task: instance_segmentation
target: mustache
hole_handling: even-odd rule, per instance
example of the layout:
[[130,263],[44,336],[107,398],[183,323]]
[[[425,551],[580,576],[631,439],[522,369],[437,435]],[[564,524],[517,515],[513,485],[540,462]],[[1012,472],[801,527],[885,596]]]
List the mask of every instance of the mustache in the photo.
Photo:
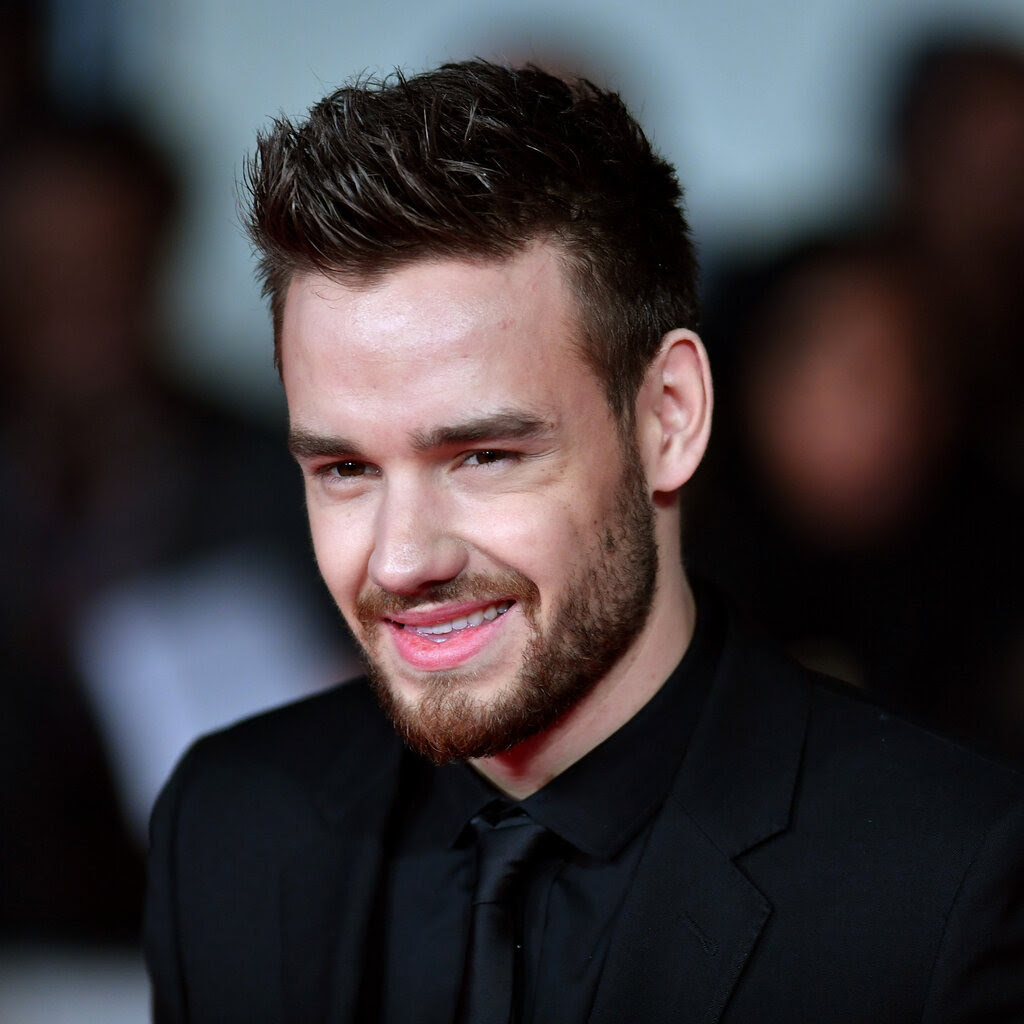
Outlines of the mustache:
[[516,570],[509,569],[493,574],[479,573],[458,577],[435,584],[414,594],[400,594],[387,591],[374,585],[367,587],[357,598],[355,609],[357,619],[364,628],[370,629],[377,620],[419,608],[452,602],[471,601],[486,601],[490,603],[509,599],[522,605],[529,617],[539,603],[539,589],[533,581]]

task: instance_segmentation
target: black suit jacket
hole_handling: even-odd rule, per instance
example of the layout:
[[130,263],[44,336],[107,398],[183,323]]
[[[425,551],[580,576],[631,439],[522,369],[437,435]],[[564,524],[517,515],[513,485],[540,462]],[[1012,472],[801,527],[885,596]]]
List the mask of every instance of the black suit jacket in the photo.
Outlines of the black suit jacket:
[[[618,920],[590,1024],[913,1022],[1024,1021],[1024,794],[1021,777],[897,719],[748,641],[731,628],[718,672],[674,787],[659,817]],[[378,881],[383,836],[397,783],[402,748],[363,684],[356,683],[255,719],[202,741],[184,758],[154,811],[145,943],[158,1022],[221,1024],[357,1022],[357,1004],[365,935]]]

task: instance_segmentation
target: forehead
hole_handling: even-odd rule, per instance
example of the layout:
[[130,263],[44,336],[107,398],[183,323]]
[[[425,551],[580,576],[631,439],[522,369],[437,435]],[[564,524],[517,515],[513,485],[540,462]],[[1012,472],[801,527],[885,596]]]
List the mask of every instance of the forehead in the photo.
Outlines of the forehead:
[[369,325],[378,332],[391,326],[402,332],[412,326],[421,331],[447,327],[456,332],[475,324],[486,326],[488,317],[497,317],[504,322],[536,314],[571,314],[575,309],[556,250],[540,242],[507,259],[491,260],[423,258],[368,279],[333,278],[316,272],[298,273],[290,281],[285,300],[282,326],[284,338],[295,333],[297,317],[307,317],[318,305],[320,314],[345,318],[347,328],[354,333]]
[[327,405],[361,406],[364,412],[391,409],[404,415],[416,409],[437,419],[445,405],[471,406],[561,404],[562,393],[597,384],[581,356],[577,309],[554,248],[539,244],[508,260],[483,262],[455,260],[421,261],[396,270],[369,285],[352,285],[315,274],[297,275],[289,287],[281,328],[282,373],[293,419],[322,415]]

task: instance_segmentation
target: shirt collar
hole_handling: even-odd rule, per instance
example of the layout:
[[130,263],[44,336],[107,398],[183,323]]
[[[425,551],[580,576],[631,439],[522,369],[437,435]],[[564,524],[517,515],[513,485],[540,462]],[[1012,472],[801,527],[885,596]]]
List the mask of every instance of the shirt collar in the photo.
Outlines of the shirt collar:
[[[723,610],[707,595],[702,595],[693,637],[682,660],[656,694],[634,716],[598,746],[519,805],[528,815],[589,856],[607,860],[617,855],[653,816],[668,794],[710,686],[721,651],[725,628]],[[437,835],[450,845],[458,843],[471,819],[501,794],[467,764],[459,763],[437,768],[429,785],[437,797]]]
[[654,696],[611,736],[521,804],[524,810],[539,822],[588,855],[604,859],[614,857],[644,827],[664,801],[672,785],[710,685],[717,664],[724,633],[723,614],[708,600],[700,604],[694,635],[681,662]]

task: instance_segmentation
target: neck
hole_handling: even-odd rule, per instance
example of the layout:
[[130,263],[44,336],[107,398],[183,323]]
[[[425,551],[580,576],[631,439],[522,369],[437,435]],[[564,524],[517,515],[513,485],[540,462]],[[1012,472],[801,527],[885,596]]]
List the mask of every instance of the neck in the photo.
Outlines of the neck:
[[638,712],[658,691],[678,664],[689,645],[695,625],[696,611],[693,595],[680,564],[678,572],[670,574],[668,579],[661,578],[646,624],[634,643],[610,672],[599,681],[586,697],[567,712],[550,728],[500,755],[470,761],[471,766],[506,795],[517,800],[529,797],[609,737]]

